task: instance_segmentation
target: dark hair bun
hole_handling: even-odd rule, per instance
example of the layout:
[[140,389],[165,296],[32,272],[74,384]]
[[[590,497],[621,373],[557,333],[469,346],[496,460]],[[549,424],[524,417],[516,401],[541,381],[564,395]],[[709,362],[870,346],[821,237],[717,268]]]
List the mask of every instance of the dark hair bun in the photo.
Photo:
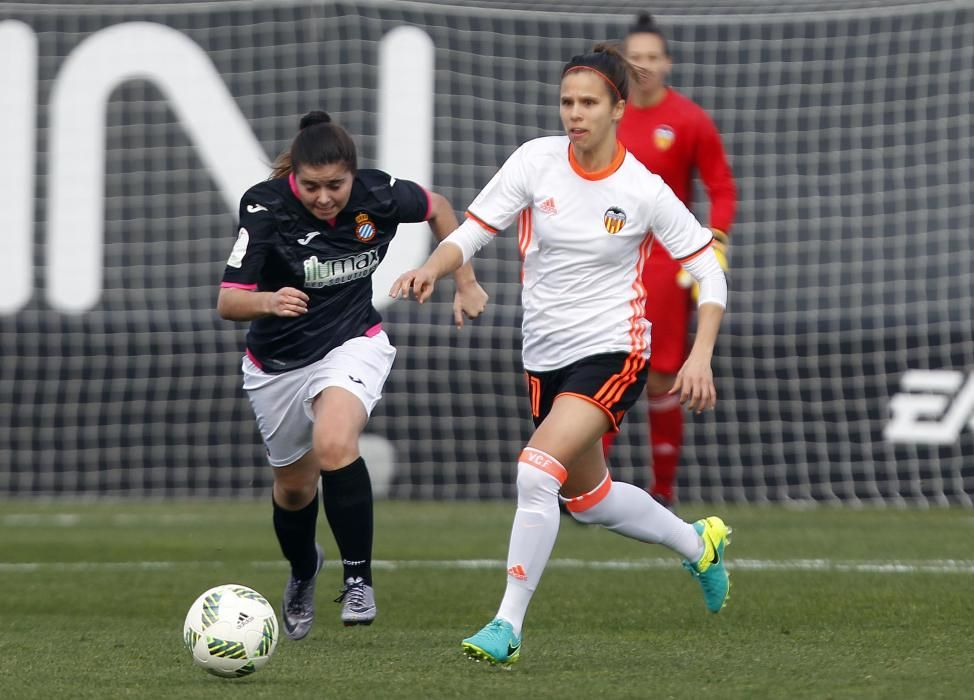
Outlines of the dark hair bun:
[[632,32],[643,32],[650,30],[651,32],[656,30],[656,24],[651,14],[644,12],[636,16],[634,25],[632,27]]
[[316,110],[308,113],[302,117],[300,121],[299,130],[302,130],[306,128],[317,124],[328,123],[332,121],[328,113],[320,110]]

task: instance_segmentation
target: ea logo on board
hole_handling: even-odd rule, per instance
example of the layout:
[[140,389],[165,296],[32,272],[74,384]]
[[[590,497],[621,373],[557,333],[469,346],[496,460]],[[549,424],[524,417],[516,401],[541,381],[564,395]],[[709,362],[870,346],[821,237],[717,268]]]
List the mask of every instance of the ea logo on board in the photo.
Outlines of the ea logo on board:
[[672,127],[665,125],[660,125],[655,130],[653,136],[654,143],[658,150],[665,151],[671,147],[675,141],[675,132]]
[[622,230],[627,220],[627,215],[623,210],[617,207],[610,207],[604,214],[604,224],[605,228],[609,234],[615,234]]
[[376,237],[377,230],[375,225],[369,218],[367,213],[361,212],[355,216],[356,225],[355,230],[355,235],[358,240],[365,242],[369,242]]

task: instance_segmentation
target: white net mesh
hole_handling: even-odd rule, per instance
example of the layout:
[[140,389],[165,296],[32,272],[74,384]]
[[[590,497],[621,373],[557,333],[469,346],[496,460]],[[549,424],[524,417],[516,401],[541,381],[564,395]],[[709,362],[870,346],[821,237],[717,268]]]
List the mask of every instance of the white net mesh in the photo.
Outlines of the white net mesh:
[[[732,299],[715,363],[721,400],[715,413],[688,421],[678,495],[683,499],[755,501],[789,499],[968,502],[974,487],[974,436],[959,389],[946,391],[943,407],[925,420],[945,423],[952,409],[961,419],[953,439],[935,444],[886,437],[891,401],[906,370],[974,370],[971,245],[974,127],[974,8],[968,3],[710,1],[688,10],[683,3],[659,2],[653,9],[669,36],[676,63],[671,82],[710,111],[723,133],[741,198],[731,253]],[[361,2],[0,4],[0,21],[22,21],[36,34],[38,55],[37,181],[34,211],[34,294],[27,305],[0,317],[0,495],[55,493],[166,495],[242,495],[266,489],[270,475],[237,372],[244,329],[218,319],[213,309],[216,287],[235,232],[233,216],[173,109],[154,81],[132,79],[111,93],[107,110],[104,216],[104,289],[95,308],[80,315],[59,314],[45,302],[46,222],[51,87],[68,54],[100,28],[143,20],[173,27],[205,50],[268,157],[287,146],[302,112],[324,107],[357,137],[364,166],[377,165],[377,45],[385,33],[406,23],[423,29],[435,44],[433,187],[462,210],[519,142],[559,130],[555,88],[562,63],[600,39],[621,37],[640,4],[627,2]],[[452,327],[447,288],[432,305],[397,305],[382,311],[400,356],[368,431],[393,443],[396,465],[391,494],[404,497],[497,497],[512,493],[513,459],[531,431],[519,361],[520,324],[517,237],[508,233],[475,261],[493,304],[485,317],[458,334]],[[641,401],[626,420],[612,460],[616,478],[647,484],[645,406]]]

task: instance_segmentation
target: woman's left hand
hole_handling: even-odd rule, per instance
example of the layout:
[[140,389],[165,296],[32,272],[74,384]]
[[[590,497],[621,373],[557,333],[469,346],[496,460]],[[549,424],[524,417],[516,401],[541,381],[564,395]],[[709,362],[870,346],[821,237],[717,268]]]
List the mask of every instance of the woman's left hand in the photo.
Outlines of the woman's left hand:
[[672,389],[667,393],[679,395],[680,402],[690,410],[698,414],[715,406],[717,395],[709,359],[696,356],[692,352],[678,373]]
[[471,319],[477,318],[484,310],[489,297],[483,288],[475,281],[466,284],[457,286],[453,304],[454,320],[457,328],[462,328],[464,324],[464,316]]

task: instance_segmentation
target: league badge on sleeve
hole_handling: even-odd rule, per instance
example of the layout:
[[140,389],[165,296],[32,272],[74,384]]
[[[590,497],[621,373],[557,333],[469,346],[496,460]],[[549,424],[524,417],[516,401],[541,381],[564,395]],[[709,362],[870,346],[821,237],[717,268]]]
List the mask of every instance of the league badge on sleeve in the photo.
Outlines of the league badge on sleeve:
[[622,230],[627,220],[627,215],[623,210],[617,207],[610,207],[604,214],[604,224],[605,228],[609,234],[615,234]]
[[229,258],[226,265],[238,269],[242,267],[244,257],[246,253],[249,243],[249,233],[246,228],[241,227],[238,233],[238,237],[234,245]]
[[377,231],[375,224],[371,221],[368,214],[364,212],[361,212],[355,216],[356,225],[355,230],[355,235],[357,239],[363,242],[370,242],[375,238]]

